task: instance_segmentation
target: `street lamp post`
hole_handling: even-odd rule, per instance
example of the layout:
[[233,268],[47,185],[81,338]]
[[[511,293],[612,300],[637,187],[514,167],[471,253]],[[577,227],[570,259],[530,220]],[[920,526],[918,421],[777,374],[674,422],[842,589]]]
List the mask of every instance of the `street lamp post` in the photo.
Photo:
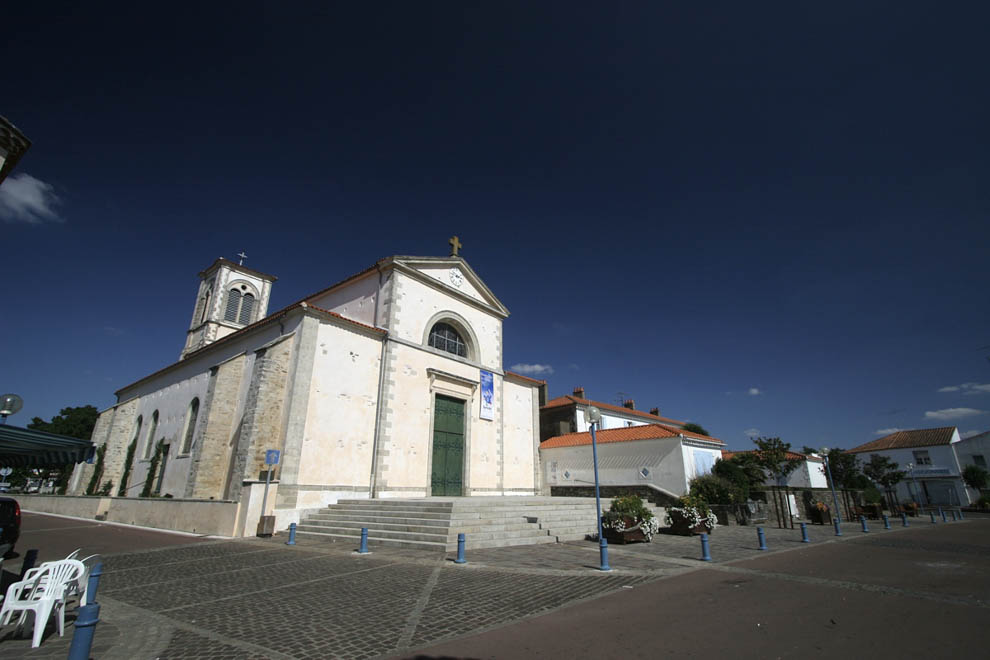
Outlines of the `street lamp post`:
[[830,468],[830,462],[828,456],[829,449],[827,447],[821,449],[828,476],[828,480],[830,485],[836,516],[836,520],[841,524],[842,521],[841,516],[841,511],[838,504],[835,487]]
[[596,429],[597,424],[600,423],[601,417],[600,411],[597,407],[591,406],[587,412],[587,418],[590,425],[590,429],[592,441],[594,474],[595,482],[596,512],[600,551],[600,571],[609,571],[607,542],[604,537],[602,528],[599,481],[597,454]]

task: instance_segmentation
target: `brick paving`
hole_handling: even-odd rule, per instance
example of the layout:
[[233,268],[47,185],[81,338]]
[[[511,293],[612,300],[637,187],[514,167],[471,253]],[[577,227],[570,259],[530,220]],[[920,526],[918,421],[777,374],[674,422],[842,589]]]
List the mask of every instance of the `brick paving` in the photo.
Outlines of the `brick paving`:
[[[598,572],[598,543],[591,541],[479,550],[468,549],[468,565],[453,564],[453,554],[378,547],[370,555],[356,555],[349,544],[303,539],[294,548],[284,545],[284,536],[268,540],[217,541],[105,556],[105,574],[100,585],[101,621],[97,629],[94,658],[372,658],[390,655],[505,625],[664,578],[682,575],[712,564],[700,563],[700,539],[660,534],[649,544],[612,545],[609,550],[613,572]],[[870,521],[870,534],[862,534],[859,523],[843,524],[844,537],[837,539],[831,527],[808,525],[812,545],[801,543],[801,531],[765,526],[769,552],[758,551],[756,527],[720,527],[710,536],[713,564],[724,565],[804,547],[843,548],[842,541],[859,540],[896,550],[901,546],[918,547],[918,543],[898,540],[899,520],[890,532],[880,522]],[[0,630],[0,655],[6,658],[64,658],[73,632],[69,624],[61,640],[50,625],[47,639],[39,649],[29,649],[29,640],[12,638],[10,627]],[[942,551],[983,556],[983,547],[927,536],[922,543],[934,554]],[[919,518],[912,520],[912,528],[929,525]]]

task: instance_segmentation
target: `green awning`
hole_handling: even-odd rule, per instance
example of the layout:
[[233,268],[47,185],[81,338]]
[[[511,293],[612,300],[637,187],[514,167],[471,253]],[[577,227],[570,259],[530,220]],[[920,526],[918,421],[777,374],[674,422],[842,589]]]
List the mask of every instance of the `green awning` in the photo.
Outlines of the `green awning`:
[[55,467],[82,462],[91,459],[96,447],[89,441],[0,423],[0,466],[9,467]]

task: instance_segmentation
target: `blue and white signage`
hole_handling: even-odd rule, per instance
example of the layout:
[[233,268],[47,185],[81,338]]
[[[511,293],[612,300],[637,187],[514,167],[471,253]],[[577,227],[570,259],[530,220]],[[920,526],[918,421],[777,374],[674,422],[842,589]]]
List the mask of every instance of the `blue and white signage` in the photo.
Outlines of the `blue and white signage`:
[[480,372],[481,396],[481,401],[480,418],[487,420],[494,420],[494,384],[493,373],[482,370]]
[[265,465],[275,465],[279,463],[280,454],[280,450],[266,450],[265,461]]

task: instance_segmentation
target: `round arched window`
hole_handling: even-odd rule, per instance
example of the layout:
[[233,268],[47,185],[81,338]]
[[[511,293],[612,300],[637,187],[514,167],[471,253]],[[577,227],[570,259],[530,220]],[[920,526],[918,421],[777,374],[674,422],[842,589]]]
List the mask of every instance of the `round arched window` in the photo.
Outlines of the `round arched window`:
[[434,325],[430,332],[428,344],[432,347],[463,357],[467,357],[467,348],[463,339],[454,327],[446,323],[441,322]]

